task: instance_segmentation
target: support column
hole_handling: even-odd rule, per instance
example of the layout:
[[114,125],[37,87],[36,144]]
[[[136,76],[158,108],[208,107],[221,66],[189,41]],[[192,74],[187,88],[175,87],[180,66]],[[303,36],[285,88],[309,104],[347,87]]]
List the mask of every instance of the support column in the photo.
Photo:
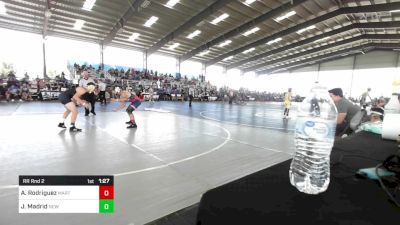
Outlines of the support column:
[[224,83],[223,82],[223,86],[227,86],[226,82],[224,82],[228,80],[226,76],[227,74],[227,67],[225,66],[221,67],[223,68],[222,74],[225,79],[223,79]]
[[103,43],[100,43],[100,64],[101,70],[104,70],[104,47]]
[[43,37],[42,42],[43,58],[43,79],[46,75],[47,77],[47,73],[46,58],[46,48],[45,44],[46,40],[45,37]]
[[180,64],[181,66],[181,58],[179,57],[177,58],[176,59],[176,73],[177,73],[181,74],[182,77],[181,70],[180,68],[181,68]]
[[202,68],[201,72],[203,77],[203,81],[205,82],[206,70],[206,64],[204,63],[202,63]]
[[316,82],[320,83],[319,82],[319,78],[320,70],[320,65],[321,67],[320,63],[318,63],[317,76]]
[[349,97],[353,96],[352,95],[353,83],[354,76],[354,72],[356,65],[356,63],[357,55],[354,55],[353,60],[352,72],[351,76],[350,91],[348,98]]
[[147,71],[147,65],[148,67],[147,62],[147,51],[146,51],[144,52],[143,53],[143,70],[146,71]]

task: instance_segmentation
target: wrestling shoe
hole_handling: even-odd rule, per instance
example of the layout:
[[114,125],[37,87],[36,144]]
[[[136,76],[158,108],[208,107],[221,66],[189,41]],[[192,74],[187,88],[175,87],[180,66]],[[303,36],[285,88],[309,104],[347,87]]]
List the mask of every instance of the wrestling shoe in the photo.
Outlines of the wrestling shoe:
[[63,128],[67,128],[64,123],[60,123],[59,122],[58,127]]
[[129,124],[131,125],[126,128],[137,128],[137,125],[135,124]]
[[74,127],[70,127],[70,132],[80,132],[83,130],[75,127]]

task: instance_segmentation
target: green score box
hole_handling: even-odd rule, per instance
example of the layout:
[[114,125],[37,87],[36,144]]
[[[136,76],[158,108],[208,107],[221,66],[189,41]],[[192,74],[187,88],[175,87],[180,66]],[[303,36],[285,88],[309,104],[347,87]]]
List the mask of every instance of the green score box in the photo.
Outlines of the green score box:
[[99,200],[99,213],[113,213],[114,211],[114,200]]

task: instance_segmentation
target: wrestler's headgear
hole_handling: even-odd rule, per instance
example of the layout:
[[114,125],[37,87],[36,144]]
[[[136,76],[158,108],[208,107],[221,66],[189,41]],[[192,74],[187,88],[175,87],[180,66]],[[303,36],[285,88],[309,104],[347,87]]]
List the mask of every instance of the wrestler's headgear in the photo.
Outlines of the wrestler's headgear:
[[93,82],[89,82],[87,85],[87,89],[89,93],[93,93],[95,89],[95,84]]

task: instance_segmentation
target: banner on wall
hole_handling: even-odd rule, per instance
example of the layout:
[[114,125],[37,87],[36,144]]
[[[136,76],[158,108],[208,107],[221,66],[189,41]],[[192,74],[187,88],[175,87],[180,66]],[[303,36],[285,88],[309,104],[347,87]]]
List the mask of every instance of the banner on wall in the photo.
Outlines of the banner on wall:
[[[75,63],[81,66],[85,65],[87,67],[91,66],[96,69],[98,69],[101,65],[98,63],[91,63],[86,61],[76,60],[68,60],[68,68],[73,67]],[[110,69],[115,69],[119,70],[123,69],[125,71],[133,67],[131,67],[116,65],[104,64],[104,70],[107,71]],[[142,68],[133,68],[136,70],[142,70]]]

